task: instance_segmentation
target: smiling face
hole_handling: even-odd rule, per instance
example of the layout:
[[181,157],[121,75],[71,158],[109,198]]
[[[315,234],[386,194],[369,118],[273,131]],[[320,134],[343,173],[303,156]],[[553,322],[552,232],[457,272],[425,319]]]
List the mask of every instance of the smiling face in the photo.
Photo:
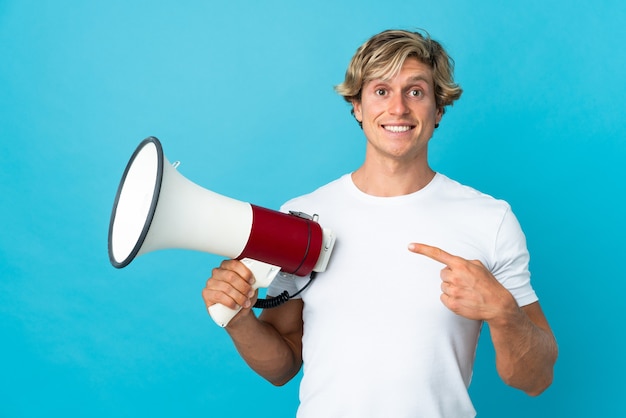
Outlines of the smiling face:
[[444,111],[436,106],[432,69],[415,58],[407,58],[398,73],[389,79],[375,79],[364,83],[360,100],[353,100],[354,115],[361,124],[367,140],[366,161],[373,159],[390,159],[402,164],[427,163],[427,144]]

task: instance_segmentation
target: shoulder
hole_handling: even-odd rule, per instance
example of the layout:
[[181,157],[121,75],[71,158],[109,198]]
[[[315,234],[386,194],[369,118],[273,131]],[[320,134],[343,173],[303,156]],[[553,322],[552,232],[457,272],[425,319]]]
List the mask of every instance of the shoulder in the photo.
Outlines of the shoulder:
[[454,228],[472,231],[472,236],[485,236],[496,241],[502,240],[508,237],[513,240],[522,242],[522,234],[521,227],[510,205],[507,201],[493,197],[474,188],[460,183],[440,174],[439,182],[433,205],[438,215],[447,220]]
[[320,187],[309,193],[290,199],[282,205],[281,210],[285,212],[292,210],[304,211],[314,209],[319,206],[328,204],[336,201],[339,196],[344,195],[349,185],[350,174],[346,174]]
[[504,200],[496,198],[488,194],[482,192],[470,186],[465,185],[438,172],[437,177],[437,197],[444,200],[448,203],[454,203],[467,205],[488,209],[492,209],[507,212],[511,209],[509,203]]

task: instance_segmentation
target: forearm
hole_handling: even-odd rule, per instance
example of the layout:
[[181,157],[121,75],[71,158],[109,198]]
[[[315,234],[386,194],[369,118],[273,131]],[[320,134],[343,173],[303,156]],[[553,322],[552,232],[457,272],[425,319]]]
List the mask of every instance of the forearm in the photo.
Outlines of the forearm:
[[[541,320],[532,321],[525,309],[517,308],[512,314],[489,323],[491,336],[496,354],[496,366],[499,374],[505,383],[511,386],[522,390],[532,396],[536,396],[543,392],[551,383],[553,378],[553,368],[557,358],[558,350],[556,342],[548,325]],[[541,311],[538,304],[527,311],[532,315],[537,310]],[[540,318],[545,319],[541,313]]]
[[300,348],[288,339],[283,337],[273,326],[257,318],[252,311],[247,311],[235,322],[225,328],[232,339],[239,353],[249,366],[257,373],[273,384],[278,386],[286,384],[299,371],[301,364]]

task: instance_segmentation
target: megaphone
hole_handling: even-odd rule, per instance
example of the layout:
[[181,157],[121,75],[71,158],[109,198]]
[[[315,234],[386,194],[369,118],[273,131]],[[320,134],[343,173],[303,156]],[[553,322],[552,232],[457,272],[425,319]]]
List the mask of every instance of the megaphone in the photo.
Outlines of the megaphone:
[[[123,268],[139,255],[162,249],[175,248],[201,251],[239,260],[245,263],[255,276],[255,289],[268,286],[280,270],[299,276],[306,276],[313,272],[325,272],[335,241],[335,236],[331,230],[320,226],[316,215],[312,217],[299,213],[283,213],[227,197],[203,188],[188,180],[176,170],[177,164],[172,165],[164,155],[161,143],[156,137],[148,137],[139,144],[127,164],[117,191],[109,225],[108,248],[110,263],[117,268]],[[241,308],[234,310],[217,303],[208,309],[218,326],[226,326]]]

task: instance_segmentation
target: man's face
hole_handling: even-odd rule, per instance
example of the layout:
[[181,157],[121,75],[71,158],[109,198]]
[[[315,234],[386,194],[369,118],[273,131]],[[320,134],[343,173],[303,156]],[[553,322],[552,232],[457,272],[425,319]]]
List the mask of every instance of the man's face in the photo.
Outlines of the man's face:
[[353,102],[355,116],[362,124],[367,141],[366,158],[389,158],[402,162],[413,163],[417,160],[427,161],[427,145],[437,123],[441,120],[442,112],[436,105],[432,72],[431,68],[414,58],[408,58],[397,75],[389,80],[376,79],[368,82],[362,88],[361,100]]

